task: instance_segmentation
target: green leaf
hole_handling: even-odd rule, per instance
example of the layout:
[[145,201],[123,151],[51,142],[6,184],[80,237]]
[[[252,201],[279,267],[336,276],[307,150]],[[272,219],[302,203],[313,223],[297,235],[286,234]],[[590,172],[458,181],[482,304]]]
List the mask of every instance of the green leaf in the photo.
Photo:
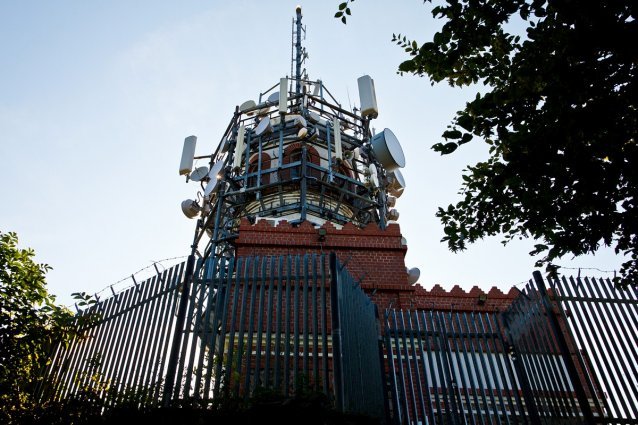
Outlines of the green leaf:
[[342,2],[344,3],[339,4],[338,9],[341,10],[345,9],[347,6],[347,2]]
[[456,140],[454,139],[459,139],[462,137],[462,133],[458,130],[454,129],[453,130],[449,130],[445,131],[442,135],[445,139],[451,139]]

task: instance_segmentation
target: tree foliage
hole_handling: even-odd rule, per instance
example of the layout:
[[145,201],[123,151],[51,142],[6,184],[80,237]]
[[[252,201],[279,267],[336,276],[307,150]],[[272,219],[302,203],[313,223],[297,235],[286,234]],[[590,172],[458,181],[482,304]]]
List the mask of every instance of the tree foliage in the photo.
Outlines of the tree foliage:
[[46,264],[39,264],[34,261],[34,252],[30,249],[22,249],[18,247],[18,236],[14,233],[4,233],[0,231],[0,423],[13,423],[34,407],[33,391],[40,382],[42,368],[46,365],[51,347],[69,334],[72,326],[73,315],[70,311],[54,304],[54,297],[46,291],[45,275],[51,268]]
[[595,252],[601,245],[612,246],[627,257],[615,282],[624,285],[638,285],[638,148],[636,141],[638,130],[638,21],[638,3],[607,0],[588,2],[561,0],[477,0],[449,0],[433,5],[432,15],[443,22],[442,29],[427,43],[418,43],[401,34],[392,37],[411,57],[400,64],[398,72],[428,77],[432,84],[444,81],[455,87],[481,83],[486,89],[458,112],[443,135],[444,140],[432,148],[443,155],[450,154],[463,144],[479,139],[489,144],[489,158],[463,170],[462,200],[437,211],[446,233],[443,239],[452,251],[463,250],[467,244],[487,236],[504,234],[504,244],[515,238],[530,237],[538,241],[531,255],[540,255],[537,266],[546,265],[549,272],[557,269],[552,262],[568,254],[576,256]]

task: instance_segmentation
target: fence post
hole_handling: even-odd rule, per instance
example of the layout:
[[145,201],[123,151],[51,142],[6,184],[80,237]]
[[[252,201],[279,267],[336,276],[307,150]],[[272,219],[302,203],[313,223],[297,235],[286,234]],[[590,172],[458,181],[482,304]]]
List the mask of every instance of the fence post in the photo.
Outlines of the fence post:
[[190,289],[190,285],[193,276],[195,260],[195,256],[192,252],[188,258],[184,277],[184,281],[174,333],[168,364],[162,403],[164,407],[168,407],[172,398],[174,387],[180,348],[183,329],[187,311],[187,307]]
[[575,364],[573,359],[570,353],[566,338],[554,313],[551,306],[544,281],[539,271],[533,271],[534,280],[541,296],[542,302],[551,327],[555,336],[569,375],[571,379],[583,414],[585,419],[585,423],[590,424],[594,424],[595,420]]
[[332,331],[333,353],[333,372],[335,399],[335,406],[338,411],[343,411],[343,403],[344,399],[343,388],[342,358],[341,339],[341,333],[339,307],[339,297],[338,293],[339,271],[336,255],[333,251],[330,255],[330,288]]
[[[382,333],[383,326],[381,325],[381,321],[378,306],[377,304],[373,304],[378,338],[378,349],[381,372],[381,381],[383,389],[383,396],[385,415],[385,424],[391,424],[390,409],[390,402],[388,396],[388,383],[385,369],[384,354],[384,341]],[[388,356],[391,362],[390,356]]]

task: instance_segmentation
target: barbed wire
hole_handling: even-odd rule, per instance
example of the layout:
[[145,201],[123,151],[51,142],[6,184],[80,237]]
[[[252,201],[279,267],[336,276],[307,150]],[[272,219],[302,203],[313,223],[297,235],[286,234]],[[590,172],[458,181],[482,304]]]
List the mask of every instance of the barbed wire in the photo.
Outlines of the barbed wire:
[[[173,260],[183,259],[189,257],[185,255],[183,256],[178,256],[166,258],[158,260],[150,260],[153,262],[151,264],[138,270],[115,282],[106,286],[93,294],[99,302],[101,296],[105,291],[110,290],[112,294],[117,294],[135,285],[135,281],[134,277],[143,272],[159,264],[163,269],[164,272],[167,268],[161,263]],[[117,285],[129,279],[133,279],[133,284],[122,288],[115,291],[113,288]],[[74,302],[74,304],[64,306],[70,309],[74,307],[77,309],[77,307]]]
[[558,265],[559,268],[567,270],[593,270],[604,273],[615,273],[618,271],[616,270],[604,270],[594,267],[567,267]]

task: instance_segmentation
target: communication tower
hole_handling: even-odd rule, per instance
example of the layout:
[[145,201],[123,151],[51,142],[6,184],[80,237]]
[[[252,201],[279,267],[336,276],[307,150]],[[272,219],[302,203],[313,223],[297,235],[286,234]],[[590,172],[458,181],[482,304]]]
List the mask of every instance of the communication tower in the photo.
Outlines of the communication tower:
[[[302,44],[303,25],[301,7],[297,7],[293,25],[292,38],[294,53],[291,62],[291,76],[284,77],[253,100],[248,100],[237,106],[224,134],[211,155],[195,156],[196,136],[185,138],[179,173],[200,186],[196,199],[183,200],[182,209],[187,218],[198,218],[194,246],[205,240],[206,246],[201,255],[204,259],[214,256],[233,256],[242,218],[253,224],[261,220],[276,222],[283,220],[294,226],[307,222],[317,227],[329,222],[338,228],[348,223],[360,228],[373,224],[384,230],[389,223],[398,220],[399,214],[395,207],[397,198],[402,195],[406,184],[399,169],[405,166],[405,156],[398,140],[392,131],[387,128],[375,134],[369,123],[379,114],[373,79],[367,75],[358,78],[360,106],[351,110],[344,108],[332,95],[322,81],[309,79],[302,65],[308,56]],[[193,168],[194,159],[209,159],[209,166]]]

